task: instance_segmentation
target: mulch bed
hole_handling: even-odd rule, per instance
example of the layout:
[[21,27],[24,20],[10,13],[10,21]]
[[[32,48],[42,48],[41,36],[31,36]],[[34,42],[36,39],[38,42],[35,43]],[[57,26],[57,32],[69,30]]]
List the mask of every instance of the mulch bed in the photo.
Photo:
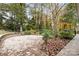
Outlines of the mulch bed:
[[54,56],[60,52],[62,48],[63,49],[66,45],[66,43],[67,45],[70,40],[71,39],[63,39],[58,38],[54,39],[49,39],[47,43],[47,46],[46,44],[42,44],[42,46],[41,50],[46,53],[46,54],[50,56]]

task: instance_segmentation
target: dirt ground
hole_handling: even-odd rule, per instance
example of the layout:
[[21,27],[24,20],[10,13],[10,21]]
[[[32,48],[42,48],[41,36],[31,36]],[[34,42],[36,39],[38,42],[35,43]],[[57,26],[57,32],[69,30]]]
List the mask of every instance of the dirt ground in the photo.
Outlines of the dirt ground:
[[[0,51],[0,56],[54,56],[58,54],[61,50],[62,49],[63,49],[70,40],[68,39],[64,39],[57,38],[53,39],[49,39],[46,46],[45,44],[46,43],[44,43],[39,46],[39,45],[31,47],[26,48],[21,50],[13,50],[9,49],[9,50],[6,49],[5,51],[1,50]],[[28,45],[23,45],[26,46]],[[13,38],[12,40],[14,40]],[[35,42],[34,44],[36,44]],[[23,38],[22,37],[22,39],[23,39]],[[21,42],[22,42],[22,41],[21,40]],[[1,49],[1,48],[0,47],[0,49]]]

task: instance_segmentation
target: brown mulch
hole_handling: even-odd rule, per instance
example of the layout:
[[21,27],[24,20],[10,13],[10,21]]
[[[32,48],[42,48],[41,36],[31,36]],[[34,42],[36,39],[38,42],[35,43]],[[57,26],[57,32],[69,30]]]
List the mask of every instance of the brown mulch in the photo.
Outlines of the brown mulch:
[[62,48],[63,49],[66,45],[66,43],[67,45],[70,40],[71,39],[63,39],[57,38],[55,39],[49,39],[47,45],[46,44],[42,44],[42,46],[41,50],[46,53],[46,54],[50,56],[54,56],[60,52]]

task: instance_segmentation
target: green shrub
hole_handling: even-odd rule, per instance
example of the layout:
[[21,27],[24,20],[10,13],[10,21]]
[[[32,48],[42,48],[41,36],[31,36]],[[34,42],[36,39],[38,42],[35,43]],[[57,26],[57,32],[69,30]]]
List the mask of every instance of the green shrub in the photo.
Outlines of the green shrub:
[[59,36],[62,38],[73,38],[75,36],[75,32],[72,30],[63,30],[59,32]]
[[32,35],[36,34],[36,30],[26,30],[24,33],[27,35]]
[[48,29],[44,29],[41,31],[41,35],[43,35],[43,40],[44,38],[45,43],[47,43],[47,40],[51,38],[53,38],[53,31]]
[[26,35],[30,35],[32,33],[29,31],[25,31],[24,34]]
[[44,29],[41,31],[41,35],[42,35],[46,38],[52,38],[53,36],[53,31],[48,29]]

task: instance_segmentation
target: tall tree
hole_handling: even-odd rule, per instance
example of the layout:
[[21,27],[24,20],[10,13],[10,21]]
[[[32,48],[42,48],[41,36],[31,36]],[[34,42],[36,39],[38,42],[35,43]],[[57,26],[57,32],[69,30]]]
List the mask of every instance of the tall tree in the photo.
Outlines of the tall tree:
[[10,9],[10,10],[12,13],[16,22],[17,26],[19,26],[19,31],[22,32],[23,30],[24,23],[26,22],[26,16],[27,18],[26,13],[26,5],[22,3],[19,3],[15,4],[17,3],[13,4],[15,3],[9,5]]

